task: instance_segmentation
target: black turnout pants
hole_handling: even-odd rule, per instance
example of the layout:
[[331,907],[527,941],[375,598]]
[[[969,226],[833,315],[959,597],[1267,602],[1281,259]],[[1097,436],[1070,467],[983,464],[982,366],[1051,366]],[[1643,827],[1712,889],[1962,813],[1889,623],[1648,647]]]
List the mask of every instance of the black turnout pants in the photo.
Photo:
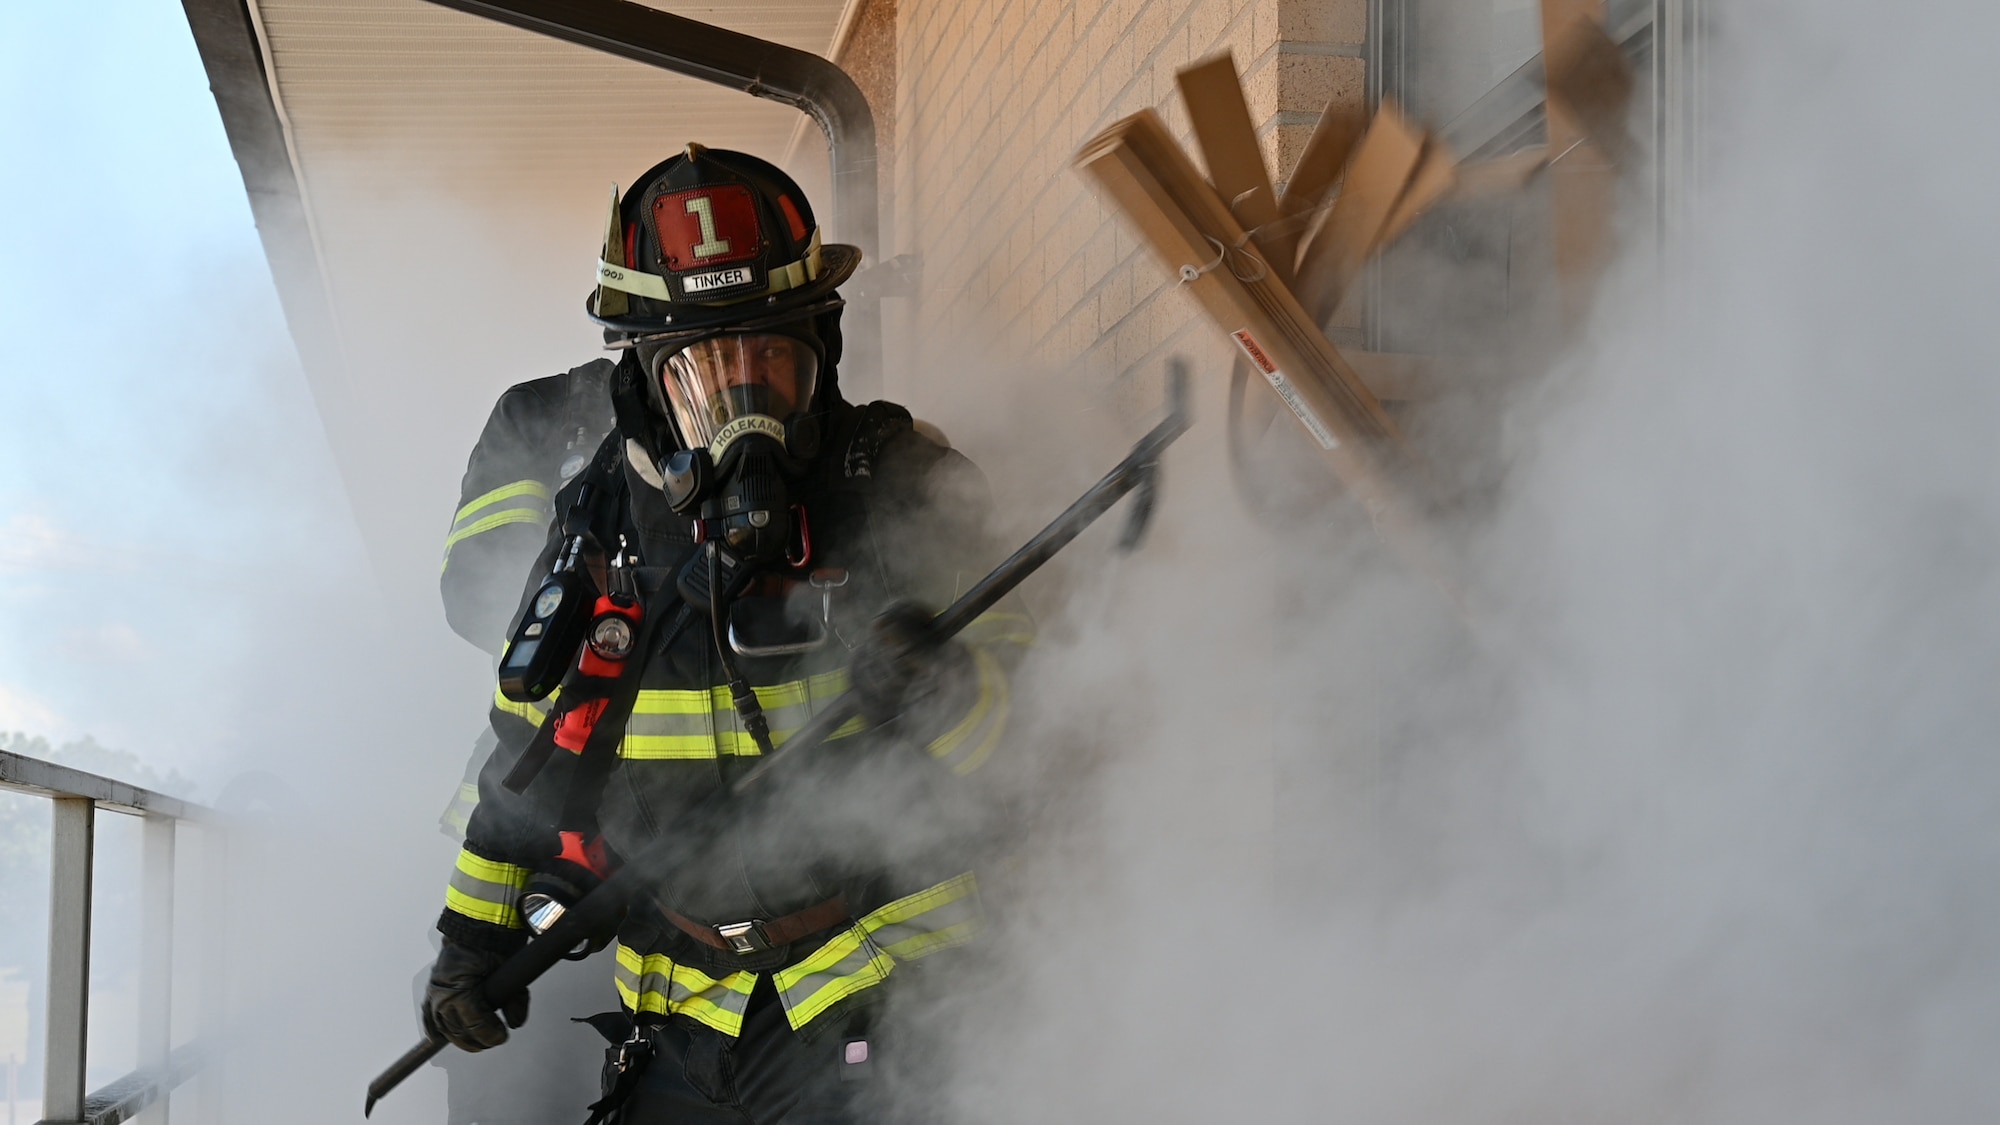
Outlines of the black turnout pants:
[[824,1030],[809,1042],[791,1029],[767,977],[760,979],[746,1016],[742,1037],[735,1040],[680,1016],[647,1030],[655,1051],[612,1125],[856,1125],[873,1117],[865,1112],[862,1096],[870,1091],[876,1044],[862,1033],[859,1020]]

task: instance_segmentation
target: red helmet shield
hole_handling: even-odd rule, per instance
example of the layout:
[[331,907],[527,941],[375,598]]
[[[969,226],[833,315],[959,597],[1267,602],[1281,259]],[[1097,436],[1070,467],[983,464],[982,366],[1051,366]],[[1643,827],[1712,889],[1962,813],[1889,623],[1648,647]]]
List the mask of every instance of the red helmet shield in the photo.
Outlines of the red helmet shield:
[[653,215],[663,258],[669,269],[680,271],[758,258],[763,248],[755,200],[747,187],[737,184],[725,184],[660,195],[654,202]]

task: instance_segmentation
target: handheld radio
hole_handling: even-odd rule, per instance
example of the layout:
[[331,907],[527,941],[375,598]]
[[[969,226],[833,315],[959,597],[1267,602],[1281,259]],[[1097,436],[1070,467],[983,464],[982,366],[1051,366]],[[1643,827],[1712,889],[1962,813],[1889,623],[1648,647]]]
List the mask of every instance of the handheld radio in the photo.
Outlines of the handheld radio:
[[587,508],[594,487],[586,482],[563,520],[565,541],[552,570],[535,593],[502,655],[498,673],[499,689],[507,699],[517,702],[536,702],[545,698],[558,686],[572,665],[595,613],[597,593],[587,568],[581,564],[589,538]]

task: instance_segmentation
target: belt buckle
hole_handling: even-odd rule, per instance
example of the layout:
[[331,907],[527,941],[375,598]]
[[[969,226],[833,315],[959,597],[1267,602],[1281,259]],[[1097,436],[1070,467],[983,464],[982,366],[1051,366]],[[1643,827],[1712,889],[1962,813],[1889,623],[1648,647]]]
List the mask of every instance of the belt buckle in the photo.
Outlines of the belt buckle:
[[761,931],[762,920],[750,920],[718,925],[713,927],[720,938],[739,956],[768,951],[771,947]]

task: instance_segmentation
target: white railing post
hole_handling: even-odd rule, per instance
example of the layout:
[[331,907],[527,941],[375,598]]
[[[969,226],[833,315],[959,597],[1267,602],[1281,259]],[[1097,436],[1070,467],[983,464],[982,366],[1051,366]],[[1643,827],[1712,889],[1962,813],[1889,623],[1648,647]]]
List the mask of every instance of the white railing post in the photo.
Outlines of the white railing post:
[[[149,813],[144,816],[142,835],[141,930],[141,958],[139,984],[138,1067],[142,1070],[163,1068],[171,1048],[172,1021],[173,949],[176,855],[176,821],[172,817]],[[166,1121],[170,1091],[163,1091],[159,1099],[137,1118],[148,1125],[162,1125]]]
[[[194,1019],[204,1041],[209,1041],[213,1030],[224,1025],[227,1006],[229,933],[226,891],[229,882],[228,863],[229,836],[220,825],[212,822],[198,826],[200,896],[193,935],[199,945]],[[206,1054],[196,1086],[193,1113],[187,1118],[197,1125],[216,1125],[224,1119],[224,1059],[220,1050],[212,1047]]]
[[52,854],[43,1120],[50,1122],[81,1122],[84,1115],[95,803],[87,798],[65,796],[52,799]]

